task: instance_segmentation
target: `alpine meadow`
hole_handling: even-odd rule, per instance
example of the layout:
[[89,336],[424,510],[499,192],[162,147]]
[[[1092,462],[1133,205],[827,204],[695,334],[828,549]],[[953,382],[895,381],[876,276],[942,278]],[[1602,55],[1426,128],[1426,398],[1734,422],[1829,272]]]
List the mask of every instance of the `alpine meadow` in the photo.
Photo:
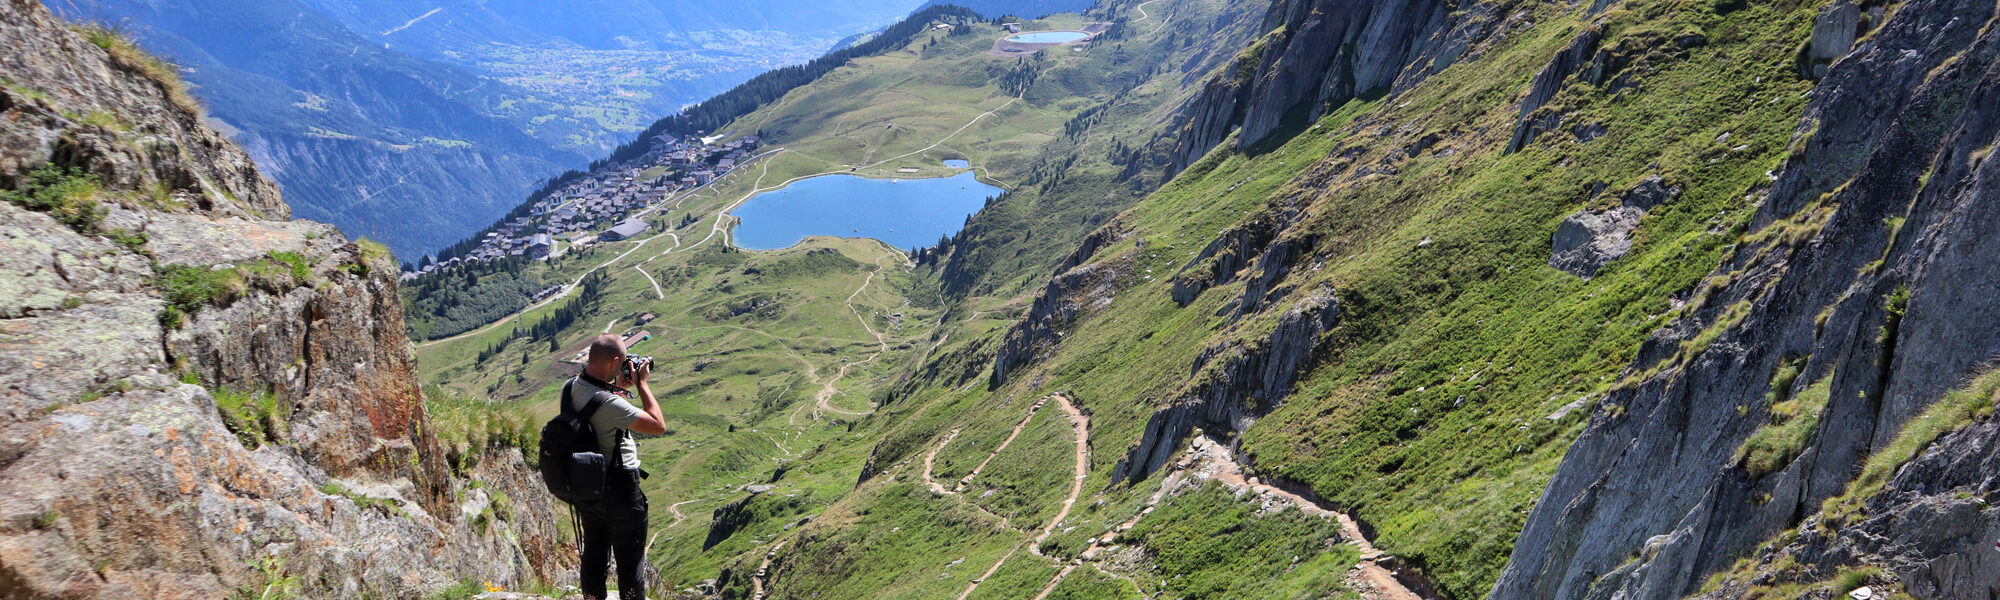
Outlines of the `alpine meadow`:
[[[625,0],[413,3],[385,0],[117,4],[12,0],[0,13],[0,575],[0,598],[812,599],[1967,600],[2000,596],[2000,160],[2000,5],[1987,0],[988,0],[968,3]],[[409,194],[375,188],[393,168]]]

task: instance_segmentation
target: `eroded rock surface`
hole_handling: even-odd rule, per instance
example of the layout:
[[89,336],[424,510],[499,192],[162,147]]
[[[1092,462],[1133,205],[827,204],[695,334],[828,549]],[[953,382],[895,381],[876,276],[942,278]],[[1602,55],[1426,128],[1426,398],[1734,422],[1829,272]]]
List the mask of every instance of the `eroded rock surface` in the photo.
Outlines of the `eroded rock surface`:
[[1176,117],[1174,151],[1170,171],[1177,172],[1194,163],[1236,130],[1238,147],[1248,147],[1265,141],[1289,122],[1317,120],[1328,109],[1358,96],[1407,88],[1457,62],[1479,54],[1495,37],[1503,14],[1497,2],[1448,3],[1431,0],[1288,0],[1273,3],[1265,18],[1265,30],[1274,32],[1209,81]]
[[1551,267],[1585,278],[1593,277],[1598,270],[1628,253],[1633,245],[1632,234],[1647,211],[1677,194],[1679,189],[1666,187],[1658,176],[1648,178],[1626,195],[1619,205],[1608,209],[1579,211],[1566,218],[1554,234],[1552,241],[1552,255],[1549,261]]
[[[392,260],[378,248],[352,242],[329,226],[297,220],[244,153],[204,124],[176,85],[133,55],[105,51],[30,1],[0,5],[0,78],[0,187],[18,191],[45,166],[94,182],[96,219],[69,223],[14,203],[0,203],[0,596],[34,598],[221,598],[281,576],[296,577],[306,597],[417,598],[464,580],[560,582],[571,554],[556,533],[557,511],[515,450],[499,448],[449,467],[416,387],[414,354],[404,334]],[[162,284],[170,268],[219,274],[193,306]],[[225,418],[218,397],[272,404],[255,432]],[[180,318],[162,315],[176,301]]]
[[[1904,3],[1849,54],[1833,63],[1814,93],[1798,135],[1803,151],[1780,169],[1743,245],[1717,270],[1701,303],[1647,342],[1629,371],[1637,383],[1612,390],[1569,451],[1531,515],[1491,596],[1498,599],[1678,598],[1695,591],[1707,577],[1817,511],[1825,499],[1842,492],[1866,456],[1892,441],[1906,421],[2000,354],[2000,287],[1993,275],[2000,251],[2000,163],[1974,157],[2000,142],[1999,34],[1992,27],[1996,6],[1980,0],[1918,0]],[[1911,505],[1909,524],[1880,530],[1887,554],[1942,557],[1918,577],[1933,582],[1909,590],[1923,598],[1966,598],[1960,591],[1992,588],[2000,574],[1946,557],[1963,544],[1924,524],[1970,515],[1963,506],[1921,502]],[[1768,472],[1752,471],[1736,458],[1746,439],[1772,421],[1765,394],[1794,394],[1814,384],[1828,386],[1829,399],[1808,441]],[[1791,386],[1773,390],[1774,374],[1789,363],[1800,373]],[[1983,516],[1966,522],[1961,534],[1992,537]]]

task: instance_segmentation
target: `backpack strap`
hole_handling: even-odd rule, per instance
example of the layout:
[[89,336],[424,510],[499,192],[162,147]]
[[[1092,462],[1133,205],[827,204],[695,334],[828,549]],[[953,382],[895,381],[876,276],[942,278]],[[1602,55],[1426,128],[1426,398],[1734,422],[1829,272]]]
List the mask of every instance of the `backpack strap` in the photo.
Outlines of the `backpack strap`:
[[591,397],[582,408],[578,410],[578,416],[586,420],[590,420],[596,411],[608,402],[607,398],[610,394],[600,391],[593,393]]
[[[582,408],[572,410],[570,399],[572,387],[576,380],[572,379],[564,385],[561,409],[566,412],[572,412],[585,421],[590,420],[596,411],[617,396],[611,392],[602,390],[594,391],[590,398]],[[610,450],[611,464],[617,468],[623,468],[622,455],[622,442],[630,438],[630,430],[623,428],[617,428],[614,433],[615,442]]]

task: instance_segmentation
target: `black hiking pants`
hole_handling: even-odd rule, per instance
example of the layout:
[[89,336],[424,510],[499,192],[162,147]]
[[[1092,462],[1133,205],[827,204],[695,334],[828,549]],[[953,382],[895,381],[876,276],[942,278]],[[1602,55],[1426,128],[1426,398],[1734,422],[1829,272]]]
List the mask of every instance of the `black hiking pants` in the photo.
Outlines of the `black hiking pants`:
[[587,597],[601,599],[606,597],[607,562],[615,553],[617,568],[618,587],[621,600],[641,600],[645,598],[642,570],[645,560],[645,546],[649,503],[639,486],[640,476],[637,470],[613,469],[607,476],[605,497],[595,505],[579,508],[583,529],[583,545],[578,586]]

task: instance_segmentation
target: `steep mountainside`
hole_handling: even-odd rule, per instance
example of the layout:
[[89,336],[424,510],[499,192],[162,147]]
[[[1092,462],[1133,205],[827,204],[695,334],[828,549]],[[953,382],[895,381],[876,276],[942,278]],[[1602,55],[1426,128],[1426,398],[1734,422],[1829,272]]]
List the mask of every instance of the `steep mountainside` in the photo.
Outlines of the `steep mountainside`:
[[243,152],[206,124],[173,70],[112,33],[67,26],[34,1],[18,0],[1,5],[0,139],[0,357],[0,596],[24,598],[218,598],[236,594],[301,593],[313,597],[421,597],[470,579],[526,584],[564,577],[566,556],[553,505],[532,483],[518,451],[498,449],[473,455],[448,453],[417,389],[414,361],[398,308],[394,264],[379,244],[350,241],[328,225],[289,220],[290,210]]
[[[427,384],[540,411],[583,341],[601,331],[659,334],[636,347],[659,355],[674,435],[641,443],[655,476],[657,563],[672,586],[714,585],[723,598],[1679,598],[1832,598],[1853,591],[1949,599],[1995,596],[1995,392],[1992,150],[1996,6],[1972,0],[1555,1],[1118,0],[1023,25],[1027,30],[1103,28],[1088,44],[993,53],[994,24],[927,25],[907,43],[849,58],[715,129],[765,132],[768,153],[709,187],[674,196],[645,237],[596,246],[540,267],[589,291],[423,347]],[[958,232],[908,256],[865,240],[821,238],[768,254],[731,248],[729,210],[761,192],[827,173],[890,178],[956,173],[955,158],[1003,190]]]
[[[1992,428],[1984,424],[1947,437],[1884,485],[1887,473],[1952,425],[1991,410],[1994,387],[1981,380],[1937,415],[1926,411],[2000,359],[1996,227],[2000,224],[2000,171],[1988,158],[2000,140],[2000,39],[1992,2],[1917,0],[1868,9],[1838,2],[1819,13],[1812,38],[1861,36],[1851,53],[1837,45],[1796,133],[1794,149],[1751,219],[1751,232],[1708,280],[1702,309],[1650,337],[1625,384],[1609,393],[1537,504],[1495,598],[1595,597],[1675,598],[1694,591],[1706,577],[1787,529],[1818,530],[1788,553],[1810,568],[1777,573],[1763,583],[1827,581],[1842,571],[1874,568],[1878,592],[1889,586],[1918,598],[1982,598],[2000,592],[1991,545],[2000,523],[1986,506],[1996,482],[1975,472],[1991,460]],[[1929,430],[1905,441],[1905,425],[1913,423]],[[1867,466],[1873,482],[1854,480]],[[1700,337],[1706,350],[1686,348]]]
[[622,49],[688,50],[731,41],[759,44],[755,36],[788,36],[835,39],[881,26],[918,7],[918,0],[747,0],[731,3],[723,10],[713,3],[684,0],[598,0],[563,2],[520,0],[455,1],[423,4],[377,0],[306,0],[365,34],[397,47],[407,47],[426,54],[468,50],[476,43],[536,44],[560,40],[599,50]]

